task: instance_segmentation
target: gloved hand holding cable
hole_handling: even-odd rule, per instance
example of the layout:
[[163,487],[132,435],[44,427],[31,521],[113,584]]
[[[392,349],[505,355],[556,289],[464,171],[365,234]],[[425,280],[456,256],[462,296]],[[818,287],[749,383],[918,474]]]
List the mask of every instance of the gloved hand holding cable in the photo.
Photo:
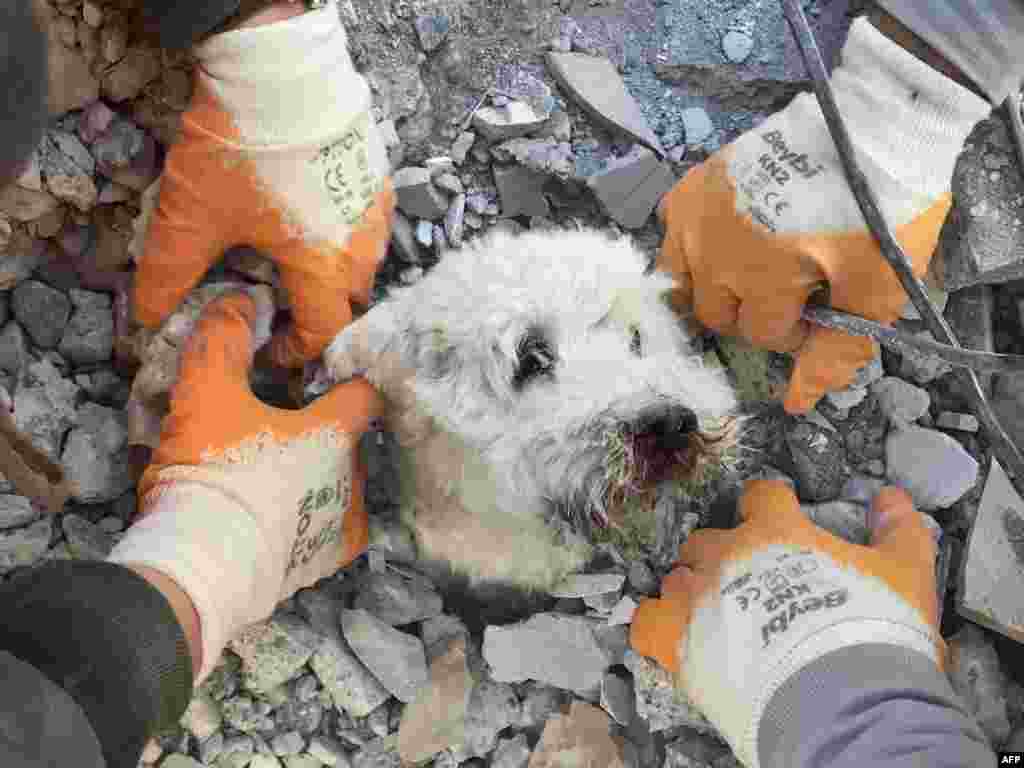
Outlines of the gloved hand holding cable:
[[[386,252],[394,203],[386,152],[373,120],[369,86],[353,67],[336,5],[331,1],[323,7],[272,23],[238,28],[214,36],[193,49],[198,61],[196,89],[191,106],[182,119],[181,135],[168,154],[155,211],[150,221],[144,249],[136,274],[133,302],[136,319],[149,328],[157,328],[229,246],[249,244],[277,262],[295,322],[272,341],[271,355],[276,363],[293,368],[316,356],[352,317],[351,303],[367,304],[377,265]],[[175,14],[193,22],[203,14],[194,2],[175,7],[151,2],[157,19]]]
[[[693,309],[698,320],[720,333],[743,336],[755,344],[795,355],[796,364],[785,402],[788,412],[805,413],[827,392],[843,388],[878,351],[873,340],[819,327],[809,328],[800,313],[811,294],[826,286],[832,307],[884,323],[894,322],[908,300],[897,278],[880,253],[847,184],[842,165],[814,96],[806,94],[692,171],[664,198],[659,210],[667,232],[657,264],[680,282],[672,300],[681,309]],[[953,168],[967,135],[993,106],[947,75],[953,74],[994,101],[1004,99],[1009,86],[1024,78],[1024,58],[1014,54],[1024,42],[1024,4],[1009,0],[987,4],[989,15],[962,9],[958,3],[882,2],[883,7],[936,46],[927,63],[903,48],[907,30],[888,16],[884,35],[865,20],[856,21],[830,82],[856,148],[857,157],[918,277],[926,272],[951,203],[950,184]],[[924,17],[943,20],[925,25]]]

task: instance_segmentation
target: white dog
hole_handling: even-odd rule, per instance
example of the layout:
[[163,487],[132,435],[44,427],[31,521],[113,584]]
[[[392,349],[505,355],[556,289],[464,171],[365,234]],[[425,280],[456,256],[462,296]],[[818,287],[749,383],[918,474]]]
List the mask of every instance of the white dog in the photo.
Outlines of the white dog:
[[421,559],[446,562],[474,586],[494,582],[543,592],[587,563],[591,552],[590,525],[607,526],[627,499],[673,476],[691,476],[719,458],[734,440],[729,425],[736,401],[727,383],[693,354],[679,318],[664,301],[673,281],[662,273],[645,274],[645,258],[625,239],[614,241],[597,232],[496,234],[447,255],[415,286],[398,289],[339,335],[324,354],[328,370],[335,382],[363,372],[388,400],[388,424],[401,446],[400,476],[402,519],[413,530]]

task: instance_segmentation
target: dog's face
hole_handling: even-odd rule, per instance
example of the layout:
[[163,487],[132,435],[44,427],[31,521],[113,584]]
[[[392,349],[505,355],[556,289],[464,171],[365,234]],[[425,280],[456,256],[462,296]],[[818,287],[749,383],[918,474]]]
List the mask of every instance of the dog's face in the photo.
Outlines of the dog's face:
[[415,372],[414,387],[417,406],[478,450],[499,472],[512,496],[547,499],[551,511],[588,530],[591,523],[604,527],[617,503],[674,475],[691,474],[720,453],[712,438],[728,421],[736,402],[728,384],[693,355],[679,318],[664,301],[673,281],[661,273],[645,274],[644,258],[626,239],[614,241],[597,232],[496,234],[472,246],[450,253],[417,285],[396,291],[388,302],[396,320],[401,358]]

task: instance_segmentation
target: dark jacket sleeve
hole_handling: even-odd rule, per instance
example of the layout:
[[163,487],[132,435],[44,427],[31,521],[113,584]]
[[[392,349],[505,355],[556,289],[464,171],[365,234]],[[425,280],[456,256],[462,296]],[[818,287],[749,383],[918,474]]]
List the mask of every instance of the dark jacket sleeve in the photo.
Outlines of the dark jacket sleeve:
[[[0,587],[0,614],[6,618],[0,626],[0,649],[29,664],[70,695],[84,713],[101,747],[108,768],[135,768],[148,737],[176,723],[191,699],[193,674],[185,635],[164,595],[134,572],[118,564],[93,561],[55,561],[21,572]],[[73,757],[53,765],[77,765]]]
[[849,647],[823,656],[800,670],[771,697],[761,720],[758,743],[761,768],[977,768],[996,764],[995,756],[975,720],[967,714],[944,674],[924,655],[892,645],[879,643]]

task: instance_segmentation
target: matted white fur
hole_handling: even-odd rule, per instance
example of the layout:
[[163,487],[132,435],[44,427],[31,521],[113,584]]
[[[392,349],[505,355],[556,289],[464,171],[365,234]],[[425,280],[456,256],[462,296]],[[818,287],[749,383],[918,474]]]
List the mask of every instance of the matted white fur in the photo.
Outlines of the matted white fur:
[[[456,571],[477,579],[496,579],[544,590],[586,562],[590,545],[561,524],[559,510],[605,511],[612,485],[607,473],[608,438],[652,408],[682,406],[696,414],[702,428],[713,431],[731,414],[736,402],[727,383],[692,354],[681,321],[664,300],[673,280],[661,273],[645,274],[645,259],[627,239],[612,240],[597,231],[493,235],[459,251],[452,251],[415,286],[399,289],[336,337],[324,357],[335,381],[363,373],[388,399],[388,421],[403,449],[401,472],[403,517],[414,530],[421,556],[449,561]],[[531,349],[551,370],[516,384]]]

